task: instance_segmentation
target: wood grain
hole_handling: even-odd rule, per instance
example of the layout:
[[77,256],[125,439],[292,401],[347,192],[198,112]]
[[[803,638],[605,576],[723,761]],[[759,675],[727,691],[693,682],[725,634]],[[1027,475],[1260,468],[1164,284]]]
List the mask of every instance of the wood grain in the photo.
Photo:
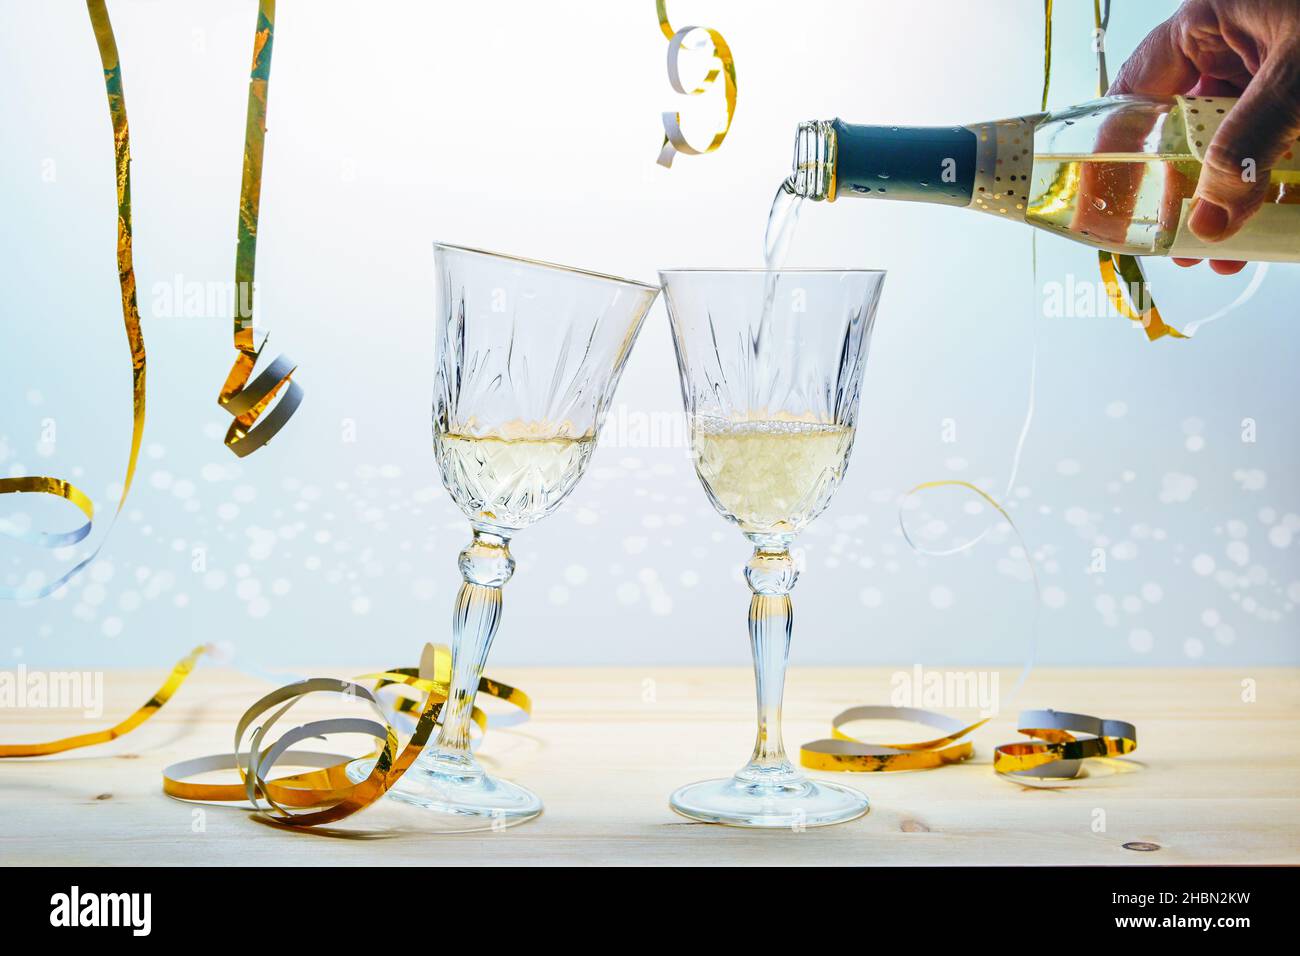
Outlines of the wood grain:
[[[873,810],[858,822],[800,832],[743,830],[687,822],[667,809],[666,795],[682,783],[732,772],[748,756],[753,734],[752,674],[742,669],[491,669],[494,676],[527,689],[537,703],[533,722],[490,734],[480,754],[486,766],[541,793],[548,809],[538,821],[498,833],[450,834],[431,833],[426,814],[386,802],[353,819],[347,835],[292,834],[258,824],[234,807],[199,807],[171,800],[160,793],[159,772],[166,763],[204,753],[228,751],[234,719],[269,684],[237,673],[202,666],[163,711],[131,736],[93,750],[50,758],[0,761],[0,861],[9,864],[431,864],[935,864],[1300,864],[1300,668],[1245,668],[1237,670],[1041,669],[1033,675],[1014,706],[1074,710],[1133,721],[1140,731],[1134,770],[1118,774],[1097,767],[1088,777],[1055,789],[1033,789],[996,777],[988,765],[992,745],[1015,739],[1014,712],[1001,714],[976,734],[976,758],[966,764],[918,773],[831,775],[870,794]],[[888,703],[892,668],[816,668],[791,671],[785,709],[787,747],[827,734],[830,716],[851,703]],[[3,713],[5,742],[36,740],[87,730],[88,721],[69,710],[10,710]],[[159,672],[110,672],[105,675],[106,714],[95,725],[105,725],[145,699],[160,680]],[[1254,680],[1256,701],[1243,702],[1242,680]],[[1154,852],[1125,849],[1125,843],[1156,844]],[[1001,686],[1009,689],[1016,674],[1002,671]]]

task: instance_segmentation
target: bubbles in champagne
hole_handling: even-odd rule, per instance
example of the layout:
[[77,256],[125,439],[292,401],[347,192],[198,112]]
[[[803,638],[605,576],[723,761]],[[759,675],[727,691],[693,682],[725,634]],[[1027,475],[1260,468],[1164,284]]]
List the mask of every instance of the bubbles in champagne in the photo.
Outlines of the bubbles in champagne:
[[692,439],[697,471],[716,508],[748,533],[796,534],[824,509],[843,475],[853,438],[853,430],[847,426],[800,421],[734,421],[698,415],[692,422]]
[[532,437],[514,438],[452,434],[436,434],[435,449],[445,486],[453,499],[471,521],[480,521],[502,529],[518,529],[531,524],[555,510],[576,484],[591,456],[595,443],[594,436],[537,438]]

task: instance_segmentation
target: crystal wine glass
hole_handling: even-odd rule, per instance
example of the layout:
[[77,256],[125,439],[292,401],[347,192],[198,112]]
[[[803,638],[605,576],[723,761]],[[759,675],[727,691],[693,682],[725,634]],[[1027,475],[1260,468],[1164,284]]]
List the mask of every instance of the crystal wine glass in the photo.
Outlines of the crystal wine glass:
[[515,568],[508,546],[513,534],[553,512],[573,489],[590,460],[605,413],[644,318],[660,290],[655,286],[546,263],[437,243],[434,248],[438,279],[438,369],[433,411],[434,450],[445,488],[472,525],[472,540],[459,556],[461,584],[452,617],[452,675],[440,733],[389,792],[398,800],[462,818],[457,829],[512,825],[539,815],[543,804],[530,790],[486,774],[471,754],[469,729],[475,696],[501,613],[502,589]]
[[677,270],[660,272],[672,328],[696,471],[713,506],[751,541],[755,549],[744,570],[752,593],[748,619],[756,677],[758,705],[757,740],[750,761],[732,777],[690,784],[674,792],[669,803],[676,812],[699,821],[768,828],[828,825],[853,819],[868,811],[868,798],[850,787],[806,778],[785,756],[781,730],[782,698],[792,624],[791,591],[799,574],[788,548],[796,535],[824,510],[844,475],[853,441],[862,377],[884,272],[864,270]]

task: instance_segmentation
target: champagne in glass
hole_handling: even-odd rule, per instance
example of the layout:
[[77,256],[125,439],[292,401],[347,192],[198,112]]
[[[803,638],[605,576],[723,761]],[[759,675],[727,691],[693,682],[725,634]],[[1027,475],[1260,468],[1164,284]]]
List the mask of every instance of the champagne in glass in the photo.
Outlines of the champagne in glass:
[[798,576],[789,548],[796,536],[825,509],[843,477],[852,447],[863,371],[884,272],[862,270],[682,270],[662,272],[698,477],[715,509],[742,532],[755,548],[744,570],[751,594],[749,624],[758,695],[758,727],[750,762],[731,777],[690,784],[673,793],[669,804],[680,814],[700,821],[766,828],[817,826],[852,820],[868,811],[868,798],[850,787],[806,778],[786,757],[781,734],[781,704],[792,625],[791,593]]
[[716,509],[748,534],[798,533],[826,506],[845,469],[854,433],[850,426],[794,421],[730,421],[704,416],[694,416],[691,433],[697,473]]
[[[576,485],[595,448],[595,434],[572,437],[565,435],[546,438],[530,437],[508,431],[482,435],[448,433],[435,435],[435,456],[452,500],[473,520],[517,530],[552,512]],[[528,423],[533,434],[554,431],[546,422]]]
[[[452,829],[485,829],[527,821],[542,812],[542,802],[531,790],[486,774],[471,754],[469,730],[474,700],[501,614],[501,590],[516,568],[508,548],[513,535],[555,511],[575,486],[591,458],[599,428],[641,325],[659,290],[654,286],[556,265],[436,243],[438,363],[433,415],[434,452],[445,488],[471,524],[472,540],[458,558],[462,580],[452,618],[452,675],[440,733],[389,792],[393,798],[457,819]],[[359,762],[348,771],[356,779],[371,768]]]

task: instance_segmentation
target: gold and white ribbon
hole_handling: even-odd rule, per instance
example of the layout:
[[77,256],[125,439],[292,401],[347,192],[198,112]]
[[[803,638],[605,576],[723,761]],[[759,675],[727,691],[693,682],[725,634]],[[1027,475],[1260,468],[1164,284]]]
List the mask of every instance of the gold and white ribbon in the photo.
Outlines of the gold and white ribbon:
[[[451,654],[446,646],[426,644],[418,667],[395,668],[348,681],[335,678],[311,678],[288,684],[266,694],[245,711],[234,728],[235,752],[200,756],[174,763],[163,770],[163,792],[187,801],[248,803],[261,821],[300,829],[338,822],[373,804],[385,794],[420,754],[433,733],[450,690]],[[197,647],[176,664],[161,687],[141,707],[108,728],[54,740],[20,744],[0,744],[0,758],[42,757],[110,742],[140,727],[165,705],[193,671],[199,658],[215,649],[208,645]],[[317,693],[333,693],[368,705],[373,718],[346,716],[313,721],[294,727],[272,740],[269,733],[299,700]],[[378,748],[368,756],[377,760],[366,779],[354,784],[345,771],[356,758],[337,753],[292,749],[300,742],[333,734],[362,734],[378,740]],[[524,691],[484,676],[477,693],[507,702],[518,711],[502,720],[490,719],[478,706],[473,707],[472,720],[484,734],[489,727],[519,723],[531,715],[532,701]],[[418,717],[406,743],[398,750],[399,732],[392,726],[403,715]],[[235,772],[238,779],[230,782],[197,782],[193,778],[223,771]],[[270,776],[278,763],[299,769],[278,777]],[[369,688],[359,681],[374,681]]]
[[[800,751],[800,764],[812,770],[852,772],[888,772],[931,769],[967,760],[974,755],[973,743],[967,737],[988,722],[987,718],[970,723],[936,712],[917,708],[865,705],[844,710],[832,720],[832,737],[804,744]],[[1077,778],[1090,758],[1116,758],[1132,753],[1137,747],[1136,727],[1128,722],[1048,709],[1021,711],[1017,731],[1032,739],[999,745],[993,750],[993,771],[1007,777]],[[842,728],[853,723],[865,721],[897,721],[927,726],[943,732],[938,738],[911,743],[878,744],[847,734]]]
[[[278,356],[249,383],[267,340],[256,343],[253,312],[255,263],[271,60],[274,37],[275,0],[260,0],[250,76],[237,237],[234,318],[234,345],[239,354],[218,396],[218,404],[235,418],[225,436],[225,445],[242,458],[266,444],[283,428],[302,402],[303,389],[291,378],[297,366],[288,356]],[[259,425],[258,421],[279,394],[280,400]]]
[[[970,724],[937,712],[917,708],[864,705],[845,709],[832,720],[832,737],[806,743],[800,749],[800,763],[807,768],[821,771],[884,772],[929,769],[970,759],[974,752],[972,742],[963,739],[987,722],[983,720]],[[843,726],[866,720],[879,721],[897,721],[927,726],[942,731],[942,737],[911,743],[878,744],[866,741],[845,732]]]
[[[669,82],[676,92],[683,95],[696,96],[706,94],[721,78],[726,115],[724,124],[714,134],[709,144],[700,150],[688,142],[681,128],[681,112],[663,112],[662,119],[665,133],[657,164],[670,168],[676,154],[700,155],[714,151],[720,147],[730,129],[736,108],[737,90],[734,59],[728,44],[719,31],[707,27],[689,26],[676,30],[671,26],[666,8],[667,0],[656,0],[656,12],[661,31],[668,40],[667,65]],[[714,58],[716,65],[711,67],[697,86],[687,87],[680,78],[679,55],[689,37],[698,32],[706,35],[711,45],[710,56]]]
[[[120,60],[104,0],[87,0],[87,8],[102,66],[114,137],[115,177],[117,200],[117,261],[123,319],[132,363],[132,430],[125,474],[114,517],[120,514],[132,486],[144,430],[146,407],[146,354],[139,313],[133,264],[129,133]],[[0,479],[0,495],[27,493],[47,494],[69,501],[85,518],[83,524],[68,532],[22,532],[0,526],[0,533],[36,546],[51,549],[71,546],[85,539],[92,531],[95,509],[90,496],[65,479],[43,476],[26,476]],[[96,558],[104,540],[93,551],[70,568],[42,586],[0,587],[0,599],[33,600],[45,597],[63,586]]]
[[[357,679],[375,681],[371,689],[357,682],[330,678],[314,678],[288,684],[264,696],[244,712],[235,728],[235,752],[190,759],[164,769],[163,792],[179,799],[195,801],[245,802],[258,812],[255,817],[261,822],[294,828],[305,828],[340,822],[379,800],[415,761],[431,737],[449,693],[451,654],[445,646],[426,645],[419,668],[398,668]],[[335,694],[367,704],[374,717],[340,717],[313,721],[294,727],[268,744],[270,731],[298,701],[317,693]],[[303,740],[327,737],[332,734],[362,734],[379,741],[374,764],[366,778],[353,784],[345,770],[356,758],[343,755],[291,749]],[[483,677],[478,692],[512,703],[527,719],[532,703],[522,690]],[[419,713],[416,724],[406,744],[398,749],[398,733],[392,725],[397,714]],[[188,778],[217,771],[237,771],[240,783],[197,783]],[[384,704],[379,693],[390,686],[418,692],[424,697],[418,708],[413,698],[401,695],[395,703]],[[274,778],[269,775],[278,763],[309,769]],[[487,716],[475,706],[472,719],[485,732],[489,724]]]
[[1078,776],[1085,760],[1092,758],[1108,758],[1121,757],[1134,751],[1137,746],[1136,728],[1129,722],[1094,717],[1090,715],[1049,710],[1022,710],[1018,722],[1018,732],[1034,739],[1027,742],[1016,742],[999,745],[994,751],[993,768],[999,774],[1020,777],[1074,778]]

